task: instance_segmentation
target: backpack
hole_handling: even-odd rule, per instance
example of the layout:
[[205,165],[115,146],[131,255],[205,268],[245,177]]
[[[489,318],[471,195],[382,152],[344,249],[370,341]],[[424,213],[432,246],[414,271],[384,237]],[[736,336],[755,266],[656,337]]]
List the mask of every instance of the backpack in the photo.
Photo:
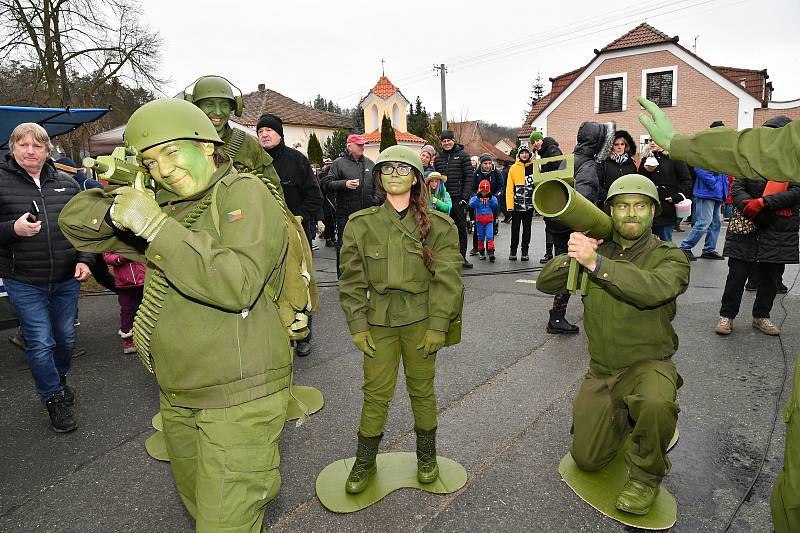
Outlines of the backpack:
[[[311,249],[304,229],[301,223],[301,217],[294,216],[288,209],[274,185],[265,178],[250,173],[240,173],[241,176],[255,178],[262,182],[281,207],[288,234],[288,245],[284,256],[278,267],[270,274],[264,287],[264,291],[277,306],[280,319],[289,334],[290,340],[297,341],[306,338],[309,332],[308,324],[310,316],[319,308],[319,297],[317,283],[313,270]],[[215,229],[219,232],[219,215],[216,203],[218,182],[214,187],[211,198],[211,213]]]

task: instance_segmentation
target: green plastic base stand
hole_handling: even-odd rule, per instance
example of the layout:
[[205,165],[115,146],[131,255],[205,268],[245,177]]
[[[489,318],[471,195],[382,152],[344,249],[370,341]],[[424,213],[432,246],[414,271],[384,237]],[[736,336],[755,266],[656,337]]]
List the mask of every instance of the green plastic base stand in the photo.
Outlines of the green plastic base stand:
[[163,431],[163,426],[162,417],[160,411],[158,412],[152,417],[151,424],[153,428],[159,431]]
[[[559,464],[559,472],[562,478],[579,497],[601,513],[628,526],[649,530],[667,530],[675,524],[677,515],[677,505],[675,499],[662,484],[655,502],[648,514],[641,516],[627,513],[616,508],[616,498],[628,479],[628,471],[624,456],[626,451],[632,444],[629,437],[625,444],[612,462],[599,471],[589,472],[582,470],[576,465],[570,453],[566,454]],[[671,449],[677,443],[679,436],[677,429],[667,449]]]
[[401,488],[414,488],[437,494],[447,494],[455,492],[462,488],[466,483],[468,476],[464,467],[452,460],[441,456],[437,457],[440,473],[437,480],[429,484],[420,484],[417,479],[417,461],[416,454],[412,452],[395,452],[377,455],[377,472],[366,489],[361,494],[348,494],[345,490],[345,483],[355,460],[353,457],[336,461],[325,467],[318,476],[316,482],[316,494],[323,506],[329,510],[338,513],[348,513],[361,510],[379,501],[392,492]]
[[324,397],[320,390],[310,386],[292,385],[291,387],[286,420],[296,420],[301,419],[317,412],[324,406]]
[[162,431],[157,431],[145,440],[145,448],[147,452],[151,457],[160,461],[170,462],[170,461],[167,451],[164,435]]

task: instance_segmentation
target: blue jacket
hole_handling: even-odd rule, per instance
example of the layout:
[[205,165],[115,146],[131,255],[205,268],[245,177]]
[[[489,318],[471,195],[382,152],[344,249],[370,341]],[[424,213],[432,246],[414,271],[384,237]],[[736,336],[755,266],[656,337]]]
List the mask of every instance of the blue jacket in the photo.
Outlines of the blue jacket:
[[475,215],[494,215],[498,209],[498,202],[496,196],[488,196],[489,200],[485,203],[481,201],[481,197],[477,195],[473,195],[470,199],[469,204],[471,208],[475,210]]
[[727,175],[723,173],[709,171],[698,167],[691,167],[692,173],[695,177],[695,181],[693,191],[693,197],[698,198],[709,199],[724,202],[728,194],[728,182]]

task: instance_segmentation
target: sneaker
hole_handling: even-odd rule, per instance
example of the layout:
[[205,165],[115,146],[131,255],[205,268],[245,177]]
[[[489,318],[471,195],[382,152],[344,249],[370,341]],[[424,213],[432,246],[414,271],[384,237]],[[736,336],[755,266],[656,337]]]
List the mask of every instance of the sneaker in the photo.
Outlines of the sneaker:
[[476,248],[472,248],[469,252],[470,257],[471,256],[474,256],[478,254],[478,250]]
[[512,261],[516,261],[517,259],[517,257],[515,253],[513,253],[509,255],[509,260]]
[[696,261],[697,257],[693,254],[691,250],[681,248],[681,250],[687,257],[687,258],[690,262],[692,261]]
[[313,251],[319,250],[319,245],[315,243],[312,243],[310,249]]
[[548,251],[539,261],[540,264],[545,264],[549,262],[553,257],[552,253]]
[[719,321],[714,330],[716,334],[723,335],[727,335],[731,334],[732,330],[732,319],[726,317],[720,316]]
[[70,408],[66,405],[64,397],[59,395],[54,395],[47,399],[45,403],[51,422],[53,430],[60,433],[70,432],[77,429],[77,424],[73,416]]
[[752,326],[767,335],[774,336],[780,335],[781,332],[779,328],[773,324],[769,318],[757,318],[753,317]]
[[753,292],[757,290],[757,285],[748,281],[745,286],[745,290],[749,292]]
[[520,261],[526,262],[530,260],[529,255],[525,254],[523,254],[520,259],[522,260]]
[[132,354],[137,352],[136,348],[133,341],[133,337],[122,338],[123,350],[123,354]]
[[699,256],[704,259],[722,260],[725,258],[724,257],[715,251],[712,251],[708,252],[704,252]]
[[472,264],[465,259],[463,262],[462,267],[464,269],[471,269],[473,268],[473,264]]
[[781,282],[780,282],[777,289],[777,293],[781,294],[785,294],[788,293],[788,287],[787,287]]
[[75,400],[75,396],[74,389],[67,384],[66,374],[60,374],[60,384],[62,388],[63,392],[64,400],[65,404],[69,407],[73,407]]

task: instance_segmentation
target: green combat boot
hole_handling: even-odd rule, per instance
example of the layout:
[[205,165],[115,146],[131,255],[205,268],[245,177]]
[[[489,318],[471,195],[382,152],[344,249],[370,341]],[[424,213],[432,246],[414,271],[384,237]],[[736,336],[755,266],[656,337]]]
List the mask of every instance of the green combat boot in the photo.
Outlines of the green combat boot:
[[636,515],[644,515],[649,512],[659,492],[659,486],[652,487],[638,480],[630,479],[625,485],[617,498],[616,503],[617,509]]
[[376,457],[379,445],[383,435],[372,437],[363,437],[359,431],[358,438],[358,444],[356,458],[345,485],[346,492],[352,494],[357,494],[364,491],[372,477],[377,472],[376,461]]
[[436,458],[436,428],[429,430],[420,430],[415,428],[417,439],[417,448],[418,470],[417,475],[419,483],[426,484],[434,482],[438,477],[439,473],[438,464]]

